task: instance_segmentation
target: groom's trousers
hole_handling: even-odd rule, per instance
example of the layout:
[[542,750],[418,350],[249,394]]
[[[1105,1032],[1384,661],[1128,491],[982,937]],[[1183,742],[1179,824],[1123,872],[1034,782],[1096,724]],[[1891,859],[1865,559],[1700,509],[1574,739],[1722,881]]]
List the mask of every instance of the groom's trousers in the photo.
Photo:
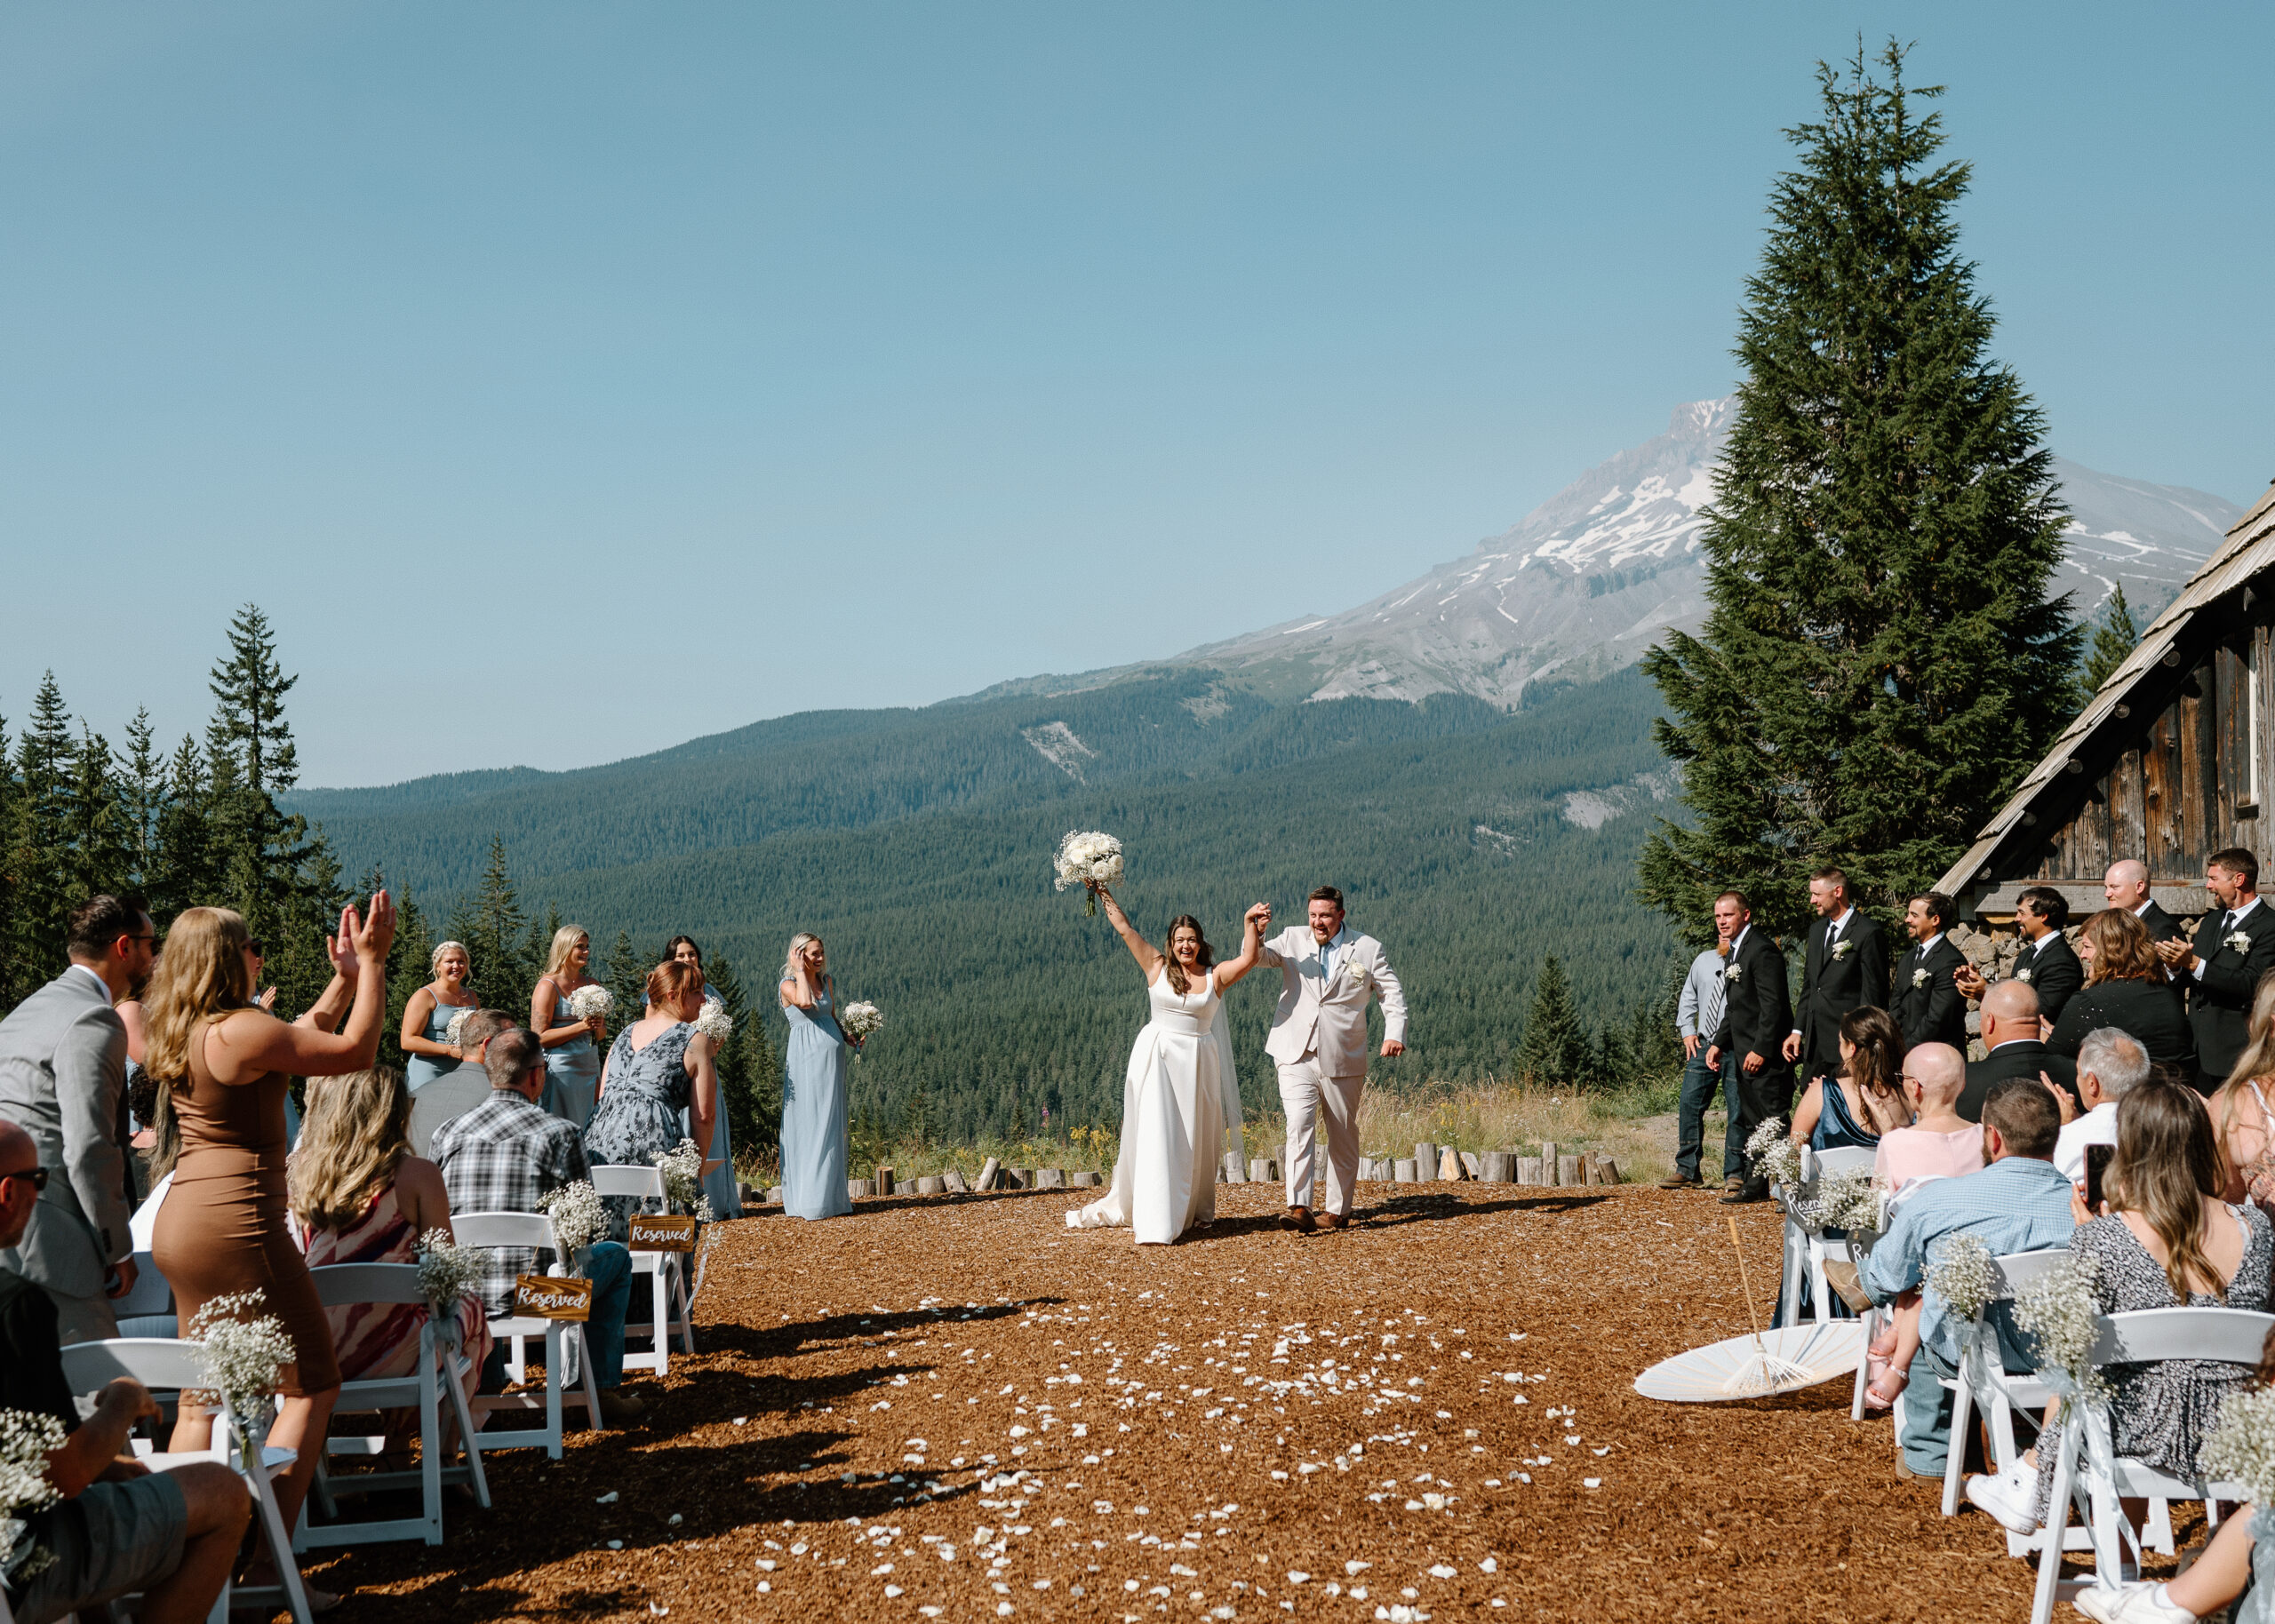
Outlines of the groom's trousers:
[[1359,1154],[1357,1119],[1365,1074],[1333,1078],[1321,1073],[1316,1052],[1307,1052],[1297,1062],[1278,1066],[1278,1085],[1289,1135],[1285,1148],[1288,1206],[1311,1207],[1318,1164],[1316,1139],[1323,1118],[1327,1141],[1325,1161],[1326,1199],[1321,1210],[1347,1218],[1353,1206]]

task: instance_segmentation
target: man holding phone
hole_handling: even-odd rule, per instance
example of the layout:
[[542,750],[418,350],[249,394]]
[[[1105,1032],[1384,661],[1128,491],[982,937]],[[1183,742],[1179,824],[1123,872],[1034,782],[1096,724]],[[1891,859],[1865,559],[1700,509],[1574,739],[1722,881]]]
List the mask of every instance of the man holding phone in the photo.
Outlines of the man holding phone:
[[[2117,1028],[2100,1028],[2088,1034],[2081,1044],[2076,1063],[2079,1103],[2085,1107],[2080,1114],[2069,1101],[2065,1091],[2055,1086],[2054,1093],[2065,1115],[2054,1155],[2055,1166],[2075,1186],[2087,1183],[2087,1152],[2090,1146],[2115,1146],[2117,1111],[2120,1099],[2147,1079],[2151,1068],[2143,1044]],[[2088,1191],[2088,1208],[2095,1206],[2099,1190]]]

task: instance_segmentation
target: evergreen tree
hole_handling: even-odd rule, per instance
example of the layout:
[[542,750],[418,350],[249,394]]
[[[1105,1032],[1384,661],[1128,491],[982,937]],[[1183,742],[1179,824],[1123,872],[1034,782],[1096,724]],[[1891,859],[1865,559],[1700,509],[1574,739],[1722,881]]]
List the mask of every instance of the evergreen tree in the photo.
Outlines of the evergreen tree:
[[14,848],[8,865],[14,879],[16,999],[60,973],[66,961],[65,942],[73,875],[69,863],[71,814],[76,751],[71,734],[70,717],[52,672],[45,674],[36,695],[31,716],[19,740],[16,768],[17,794]]
[[23,852],[17,832],[20,802],[16,776],[7,746],[4,718],[0,718],[0,1008],[9,1008],[30,989],[20,983],[19,967],[22,963],[16,925],[19,888],[17,864]]
[[524,1009],[539,973],[526,959],[528,919],[520,907],[509,870],[502,837],[493,835],[483,875],[472,896],[460,899],[451,916],[449,935],[466,944],[485,1006],[512,1012]]
[[628,932],[620,927],[608,957],[603,978],[614,1001],[616,1015],[612,1025],[619,1030],[629,1021],[637,1019],[645,994],[646,975],[652,961],[643,961],[636,951]]
[[2141,635],[2120,584],[2114,588],[2094,627],[2082,675],[2078,703],[2081,710],[2138,645]]
[[127,881],[132,858],[111,751],[105,738],[83,727],[81,740],[73,753],[64,801],[65,820],[64,892],[67,907],[73,907],[95,894],[132,889]]
[[185,736],[167,767],[164,800],[158,814],[157,855],[148,887],[155,916],[163,925],[186,908],[218,894],[218,879],[212,821],[212,782],[208,760],[190,736]]
[[1637,1061],[1632,1041],[1632,1025],[1623,1023],[1615,1019],[1607,1019],[1597,1033],[1591,1051],[1588,1080],[1595,1087],[1608,1089],[1623,1087],[1637,1080]]
[[148,894],[156,880],[161,866],[162,819],[167,805],[167,764],[155,744],[155,733],[146,707],[140,707],[126,729],[128,749],[121,774],[120,807],[128,853],[129,881],[132,888]]
[[2077,639],[2064,601],[2046,598],[2065,523],[2039,411],[2012,372],[1989,359],[1993,317],[1957,246],[1956,207],[1969,180],[1966,163],[1932,163],[1945,139],[1938,119],[1914,104],[1938,92],[1903,84],[1904,50],[1892,43],[1880,55],[1888,82],[1872,77],[1861,47],[1847,75],[1818,65],[1824,121],[1789,131],[1801,163],[1773,188],[1769,239],[1740,322],[1741,385],[1704,535],[1710,611],[1702,637],[1674,633],[1643,662],[1672,712],[1655,726],[1661,750],[1682,765],[1692,824],[1661,824],[1639,865],[1639,895],[1701,941],[1714,892],[1733,886],[1749,891],[1760,927],[1784,932],[1804,922],[1807,872],[1829,860],[1846,866],[1863,899],[1884,906],[1937,878],[2071,714]]
[[1519,1076],[1542,1086],[1575,1084],[1586,1079],[1592,1058],[1588,1036],[1575,1007],[1569,979],[1561,960],[1553,952],[1544,959],[1516,1058]]

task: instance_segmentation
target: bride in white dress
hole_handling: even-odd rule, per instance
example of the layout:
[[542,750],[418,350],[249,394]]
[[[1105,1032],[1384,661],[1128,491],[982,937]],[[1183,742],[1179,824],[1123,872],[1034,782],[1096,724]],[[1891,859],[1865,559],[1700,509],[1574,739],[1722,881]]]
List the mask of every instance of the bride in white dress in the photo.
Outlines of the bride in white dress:
[[1173,1242],[1190,1226],[1213,1218],[1217,1167],[1226,1139],[1240,1143],[1242,1109],[1223,1007],[1223,992],[1258,963],[1266,911],[1260,905],[1245,918],[1243,951],[1237,959],[1216,966],[1197,919],[1182,914],[1169,927],[1166,958],[1138,935],[1109,892],[1092,887],[1147,979],[1152,1017],[1135,1044],[1127,1071],[1119,1154],[1107,1195],[1066,1216],[1070,1228],[1130,1227],[1138,1244]]

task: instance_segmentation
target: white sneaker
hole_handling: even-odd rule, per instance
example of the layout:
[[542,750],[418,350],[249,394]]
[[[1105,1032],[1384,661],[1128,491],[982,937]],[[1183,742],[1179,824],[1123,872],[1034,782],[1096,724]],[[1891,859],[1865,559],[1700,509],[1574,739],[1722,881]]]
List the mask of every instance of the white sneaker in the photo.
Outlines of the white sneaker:
[[1965,1487],[1967,1498],[2009,1531],[2021,1536],[2036,1532],[2040,1523],[2032,1514],[2037,1472],[2018,1461],[2001,1474],[1976,1476],[1968,1479]]
[[2076,1593],[2072,1603],[2082,1614],[2103,1624],[2198,1624],[2198,1616],[2169,1602],[2160,1603],[2155,1597],[2159,1586],[2153,1581],[2124,1583],[2111,1589],[2093,1586]]

